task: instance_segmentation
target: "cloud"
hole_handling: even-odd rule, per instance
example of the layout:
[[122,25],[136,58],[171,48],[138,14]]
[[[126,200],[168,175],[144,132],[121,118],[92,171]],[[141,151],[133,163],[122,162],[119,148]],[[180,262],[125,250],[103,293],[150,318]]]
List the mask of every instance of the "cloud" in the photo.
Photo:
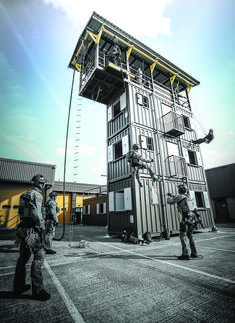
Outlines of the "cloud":
[[64,11],[68,18],[78,27],[84,27],[91,15],[93,11],[96,11],[97,13],[124,30],[136,37],[145,37],[143,36],[156,37],[159,33],[170,35],[171,33],[170,29],[171,19],[164,17],[164,12],[167,6],[171,4],[174,0],[146,0],[144,5],[135,5],[134,7],[132,1],[121,0],[116,4],[107,3],[107,0],[101,0],[98,2],[94,0],[87,1],[73,0],[43,0],[47,4],[54,5],[55,7]]

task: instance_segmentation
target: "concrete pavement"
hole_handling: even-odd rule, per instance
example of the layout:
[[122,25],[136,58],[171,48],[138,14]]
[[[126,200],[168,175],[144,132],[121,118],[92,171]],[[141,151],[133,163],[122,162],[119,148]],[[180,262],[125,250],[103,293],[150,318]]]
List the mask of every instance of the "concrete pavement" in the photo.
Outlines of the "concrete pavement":
[[[54,249],[58,252],[54,255],[46,255],[43,273],[44,277],[45,289],[52,294],[51,300],[44,302],[37,301],[31,299],[31,291],[14,298],[12,290],[15,266],[18,256],[18,249],[14,244],[14,230],[0,230],[0,253],[0,292],[1,298],[0,317],[1,323],[14,322],[57,322],[118,323],[124,322],[143,323],[152,322],[156,323],[195,322],[226,322],[230,323],[235,321],[235,279],[234,275],[235,245],[235,228],[229,225],[217,225],[218,231],[203,230],[195,235],[197,247],[203,258],[189,261],[179,261],[176,256],[181,255],[181,247],[178,236],[174,236],[169,240],[160,240],[156,239],[149,245],[142,246],[124,243],[117,237],[106,237],[106,228],[102,227],[75,225],[72,230],[67,225],[64,237],[61,241],[53,241]],[[56,228],[56,237],[60,238],[62,234],[62,225]],[[30,270],[31,260],[27,266],[27,283],[30,283]],[[82,240],[89,241],[85,248],[80,248]]]

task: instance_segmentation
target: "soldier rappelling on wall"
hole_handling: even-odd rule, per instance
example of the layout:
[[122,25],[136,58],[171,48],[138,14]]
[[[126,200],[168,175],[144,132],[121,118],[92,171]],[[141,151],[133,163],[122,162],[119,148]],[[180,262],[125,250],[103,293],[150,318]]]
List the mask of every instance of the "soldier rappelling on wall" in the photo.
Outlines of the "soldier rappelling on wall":
[[196,140],[192,140],[192,143],[195,144],[200,144],[205,142],[205,143],[209,144],[214,138],[214,130],[212,129],[210,129],[208,133],[204,138],[200,138]]
[[149,160],[145,159],[138,153],[139,147],[137,144],[134,144],[132,148],[128,153],[127,156],[127,160],[130,164],[134,171],[136,176],[136,178],[141,188],[143,186],[140,180],[139,174],[139,170],[142,169],[147,169],[154,183],[158,179],[151,168],[148,164],[153,162],[153,159]]

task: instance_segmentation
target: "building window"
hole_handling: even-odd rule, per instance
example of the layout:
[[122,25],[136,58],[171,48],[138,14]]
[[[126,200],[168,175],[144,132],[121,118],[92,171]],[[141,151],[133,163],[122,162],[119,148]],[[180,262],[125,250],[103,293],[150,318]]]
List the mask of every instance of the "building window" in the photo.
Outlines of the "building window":
[[149,97],[143,96],[143,105],[145,108],[149,108],[149,102],[148,98]]
[[205,203],[204,199],[203,192],[195,192],[195,196],[196,202],[197,207],[205,207]]
[[125,209],[124,204],[124,190],[122,191],[115,192],[115,211],[125,210],[123,209]]
[[122,147],[122,141],[118,142],[118,143],[114,145],[114,155],[115,159],[117,159],[123,156]]
[[120,101],[118,101],[114,106],[113,108],[114,110],[113,109],[114,115],[115,118],[121,111],[120,105]]
[[102,204],[97,204],[96,208],[97,210],[97,214],[102,214],[106,213],[106,203],[100,203]]
[[86,214],[90,214],[90,205],[87,205],[83,206],[83,213]]
[[150,137],[144,135],[140,135],[140,145],[142,149],[145,149],[153,151],[154,150],[154,146],[153,139],[154,138]]
[[198,165],[197,160],[196,152],[192,151],[189,150],[188,152],[189,160],[189,164],[194,165]]
[[184,124],[185,128],[191,129],[191,127],[189,117],[185,116],[183,116]]
[[139,93],[137,93],[137,103],[142,106],[146,108],[149,108],[149,101],[148,97],[145,96]]
[[147,148],[148,150],[152,150],[153,151],[154,150],[153,139],[152,137],[147,137]]
[[103,204],[99,204],[99,214],[102,213],[104,213],[104,209]]

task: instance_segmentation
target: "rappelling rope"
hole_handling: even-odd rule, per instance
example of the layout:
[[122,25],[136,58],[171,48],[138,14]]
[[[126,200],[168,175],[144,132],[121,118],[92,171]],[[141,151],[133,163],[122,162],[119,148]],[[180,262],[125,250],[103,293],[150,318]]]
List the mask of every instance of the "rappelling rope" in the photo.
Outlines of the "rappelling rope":
[[193,115],[198,124],[202,130],[205,136],[207,133],[205,130],[205,126],[200,115],[199,110],[195,101],[193,104],[195,107],[196,108],[198,117],[197,118],[196,114]]

